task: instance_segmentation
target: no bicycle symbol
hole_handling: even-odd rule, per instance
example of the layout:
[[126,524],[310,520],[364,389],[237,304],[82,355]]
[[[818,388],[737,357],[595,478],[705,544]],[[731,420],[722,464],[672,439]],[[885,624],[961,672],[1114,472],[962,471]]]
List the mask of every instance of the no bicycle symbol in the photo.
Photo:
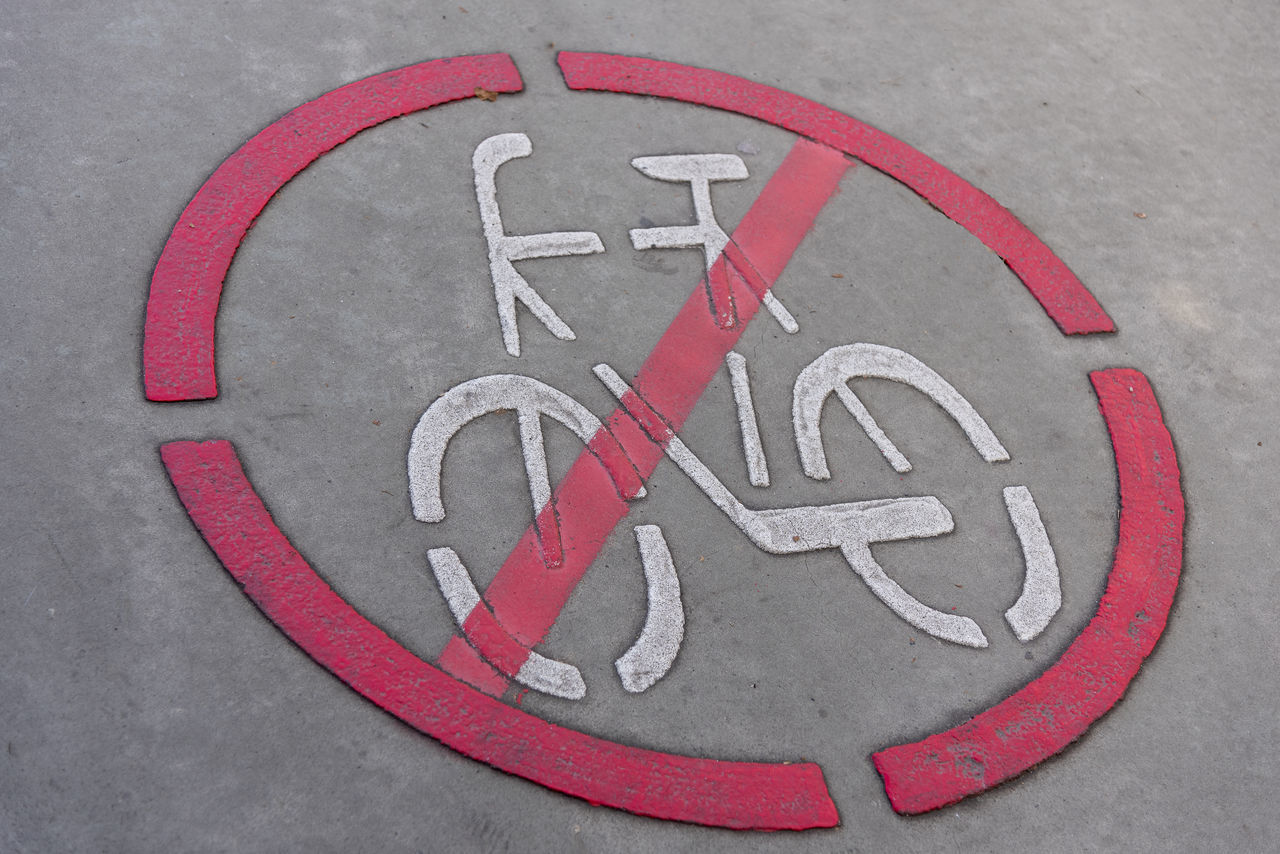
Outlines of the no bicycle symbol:
[[[412,514],[429,527],[445,519],[445,456],[456,435],[489,413],[514,411],[531,506],[527,530],[483,591],[453,543],[436,542],[425,561],[454,619],[456,632],[434,664],[409,651],[335,593],[276,527],[229,441],[174,441],[160,448],[164,464],[196,527],[255,604],[310,656],[380,707],[463,754],[569,795],[645,815],[726,827],[768,829],[830,827],[840,821],[818,762],[761,763],[678,755],[624,745],[543,720],[502,699],[513,683],[572,704],[590,689],[576,664],[537,650],[605,544],[636,502],[661,500],[644,486],[663,459],[669,460],[751,548],[772,556],[832,552],[903,623],[960,649],[984,650],[989,638],[972,615],[937,608],[888,575],[873,552],[873,544],[938,537],[956,526],[945,496],[895,494],[786,507],[766,499],[771,480],[752,375],[754,357],[739,345],[752,318],[802,342],[807,322],[789,307],[785,268],[848,172],[866,165],[909,187],[1000,257],[1066,336],[1115,331],[1109,316],[1063,262],[1010,213],[956,175],[894,138],[812,101],[730,75],[647,59],[566,52],[558,60],[568,89],[641,95],[713,107],[766,122],[796,135],[791,149],[731,233],[713,203],[718,188],[750,176],[742,156],[715,151],[630,157],[618,164],[693,202],[693,223],[638,223],[621,239],[637,253],[680,249],[700,252],[702,275],[631,379],[604,360],[579,379],[610,394],[616,407],[602,419],[583,403],[579,388],[560,388],[519,371],[523,333],[583,345],[557,296],[530,283],[517,263],[603,253],[606,241],[585,221],[579,230],[516,234],[504,221],[499,181],[519,181],[519,159],[535,157],[536,138],[505,128],[474,140],[470,168],[493,294],[492,345],[505,351],[512,370],[477,375],[432,391],[406,447]],[[873,753],[891,804],[900,813],[922,813],[987,790],[1064,749],[1118,701],[1163,630],[1180,573],[1184,513],[1177,461],[1151,386],[1137,369],[1107,368],[1089,374],[1114,452],[1120,495],[1119,541],[1097,613],[1060,658],[1030,683],[954,728]],[[217,169],[184,210],[156,266],[147,313],[143,359],[147,397],[157,401],[192,401],[216,396],[213,342],[221,286],[242,239],[271,196],[315,159],[372,125],[447,102],[521,91],[522,81],[509,56],[497,54],[429,61],[347,85],[296,109],[255,136]],[[904,476],[913,466],[850,381],[890,379],[933,402],[962,433],[969,453],[998,470],[1012,455],[960,383],[902,347],[847,339],[823,344],[793,376],[790,427],[803,475],[814,482],[832,478],[821,422],[834,396],[893,471]],[[613,663],[621,686],[632,695],[654,690],[678,662],[686,639],[681,560],[661,525],[639,524],[631,532],[646,581],[648,609],[640,634]],[[1011,473],[1000,494],[1023,559],[1022,584],[1001,616],[1017,641],[1028,645],[1048,627],[1063,604],[1057,555],[1033,491]],[[732,391],[735,435],[752,498],[679,436],[706,388],[724,370]],[[571,430],[585,446],[562,479],[552,484],[542,430],[554,421]]]

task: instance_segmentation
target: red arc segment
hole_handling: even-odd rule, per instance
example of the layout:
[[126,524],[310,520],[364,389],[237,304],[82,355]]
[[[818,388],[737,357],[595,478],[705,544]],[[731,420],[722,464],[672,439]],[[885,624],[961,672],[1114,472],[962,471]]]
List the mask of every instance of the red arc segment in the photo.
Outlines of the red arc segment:
[[1024,225],[996,201],[938,163],[903,142],[856,119],[799,96],[724,73],[656,60],[598,53],[561,52],[557,58],[568,87],[575,90],[595,90],[662,97],[722,109],[763,120],[842,151],[907,185],[940,211],[976,236],[1007,263],[1065,335],[1115,331],[1113,322],[1093,296],[1059,258]]
[[214,362],[214,328],[223,281],[239,245],[255,218],[278,190],[315,159],[365,129],[392,118],[454,100],[472,97],[477,86],[501,93],[520,91],[523,81],[506,53],[429,61],[377,75],[343,86],[300,106],[258,133],[218,167],[189,203],[176,224],[153,273],[144,332],[143,362],[146,397],[158,401],[195,400],[217,396]]
[[815,763],[771,764],[702,759],[630,747],[551,724],[472,689],[408,652],[334,593],[280,531],[248,481],[230,441],[179,442],[163,445],[160,454],[182,501],[198,530],[253,603],[306,653],[363,696],[410,725],[463,754],[565,794],[646,816],[741,829],[776,830],[835,826],[839,819],[819,768]]
[[1120,699],[1164,630],[1181,571],[1185,509],[1175,451],[1150,384],[1142,373],[1129,369],[1110,369],[1090,374],[1114,448],[1119,480],[1121,512],[1118,543],[1107,587],[1094,618],[1058,661],[1026,687],[962,725],[915,742],[882,750],[872,756],[894,810],[915,815],[944,806],[1008,780],[1069,746]]

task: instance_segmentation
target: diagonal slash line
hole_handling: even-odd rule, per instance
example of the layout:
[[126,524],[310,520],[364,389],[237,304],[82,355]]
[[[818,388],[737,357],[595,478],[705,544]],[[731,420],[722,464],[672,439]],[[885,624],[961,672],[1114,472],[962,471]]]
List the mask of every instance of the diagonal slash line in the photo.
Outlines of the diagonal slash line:
[[[853,161],[833,148],[801,138],[793,147],[734,232],[721,258],[729,263],[716,263],[694,290],[637,373],[632,387],[679,429],[757,310]],[[610,473],[627,464],[610,458],[609,438],[601,431],[576,459],[544,511],[558,516],[564,556],[561,565],[548,569],[541,556],[537,520],[528,528],[483,594],[493,614],[510,635],[530,648],[541,642],[556,620],[572,592],[628,509]],[[452,637],[436,661],[440,668],[490,694],[499,695],[508,687],[510,674],[499,673],[460,635]],[[642,478],[648,478],[664,454],[619,407],[604,422]],[[724,329],[708,309],[707,289],[728,293],[737,307],[738,322]],[[469,636],[483,628],[466,620],[462,631]]]

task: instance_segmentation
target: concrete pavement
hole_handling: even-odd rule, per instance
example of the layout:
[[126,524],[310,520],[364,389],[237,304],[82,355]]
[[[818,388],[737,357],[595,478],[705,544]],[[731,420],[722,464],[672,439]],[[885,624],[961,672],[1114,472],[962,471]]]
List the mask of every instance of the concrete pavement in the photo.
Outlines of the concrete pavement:
[[[1269,5],[764,3],[466,5],[367,3],[322,8],[142,1],[120,6],[18,3],[2,25],[4,334],[3,664],[0,847],[13,850],[750,850],[877,851],[1273,850],[1280,835],[1269,805],[1277,780],[1274,494],[1276,274],[1277,11]],[[162,443],[228,438],[279,527],[329,586],[409,653],[433,663],[457,631],[426,551],[452,546],[483,591],[532,519],[514,417],[483,416],[456,433],[443,464],[444,522],[415,521],[405,469],[412,430],[439,395],[477,376],[518,373],[565,392],[601,419],[617,405],[591,368],[605,362],[630,382],[706,269],[698,250],[635,248],[629,231],[692,222],[690,184],[655,180],[630,164],[637,156],[732,153],[749,177],[710,185],[716,221],[733,234],[792,151],[797,135],[757,120],[684,103],[566,89],[557,58],[563,50],[635,55],[721,71],[809,98],[902,140],[998,200],[1066,263],[1116,323],[1116,334],[1066,337],[997,254],[900,183],[863,164],[848,169],[788,261],[774,291],[800,326],[795,336],[762,312],[734,348],[746,358],[770,485],[750,482],[729,370],[717,369],[679,436],[742,503],[756,509],[936,494],[955,519],[948,535],[874,546],[875,560],[919,603],[974,618],[990,643],[981,651],[940,640],[890,610],[834,550],[766,555],[669,460],[657,467],[536,651],[579,668],[588,693],[581,700],[510,690],[504,705],[619,744],[727,761],[819,764],[841,822],[837,828],[766,834],[661,821],[586,803],[468,759],[377,708],[315,662],[248,600],[191,523],[159,459]],[[1150,381],[1176,451],[1187,515],[1181,580],[1162,637],[1121,702],[1066,751],[1016,779],[943,809],[908,818],[893,811],[869,754],[955,726],[1021,688],[1060,658],[1097,612],[1119,535],[1116,461],[1089,373],[1134,367]],[[417,111],[355,136],[286,183],[248,233],[228,273],[216,333],[219,397],[211,402],[149,403],[142,386],[142,329],[152,273],[179,215],[218,165],[287,111],[353,81],[434,58],[509,53],[524,90]],[[896,472],[857,422],[829,402],[820,425],[833,479],[806,477],[793,433],[795,378],[826,351],[857,342],[906,352],[954,386],[1008,449],[1009,463],[985,461],[946,412],[905,384],[858,380],[852,388],[913,467]],[[594,231],[604,252],[518,262],[518,270],[576,334],[567,342],[519,308],[520,359],[504,349],[471,157],[484,138],[523,132],[533,153],[499,167],[496,192],[507,234]],[[662,529],[680,582],[685,631],[672,667],[645,693],[624,691],[613,665],[639,635],[649,605],[633,525]],[[1033,493],[1061,573],[1062,603],[1040,636],[1023,643],[1004,620],[1026,570],[1001,490],[1018,483]],[[583,444],[544,418],[551,482],[563,478]]]

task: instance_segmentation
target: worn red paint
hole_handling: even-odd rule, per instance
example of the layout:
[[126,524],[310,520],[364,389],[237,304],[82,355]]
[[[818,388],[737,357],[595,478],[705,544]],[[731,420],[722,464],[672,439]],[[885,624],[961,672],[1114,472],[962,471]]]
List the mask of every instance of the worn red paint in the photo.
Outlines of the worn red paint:
[[[760,306],[760,299],[774,283],[852,162],[832,148],[800,139],[732,234],[730,263],[716,263],[687,300],[636,375],[634,387],[679,429]],[[561,526],[562,563],[551,570],[540,557],[536,527],[529,528],[483,594],[500,625],[530,648],[543,640],[578,583],[628,509],[606,471],[588,450],[584,450],[554,493],[551,503]],[[501,693],[509,683],[460,636],[453,637],[436,661],[443,669],[490,693]],[[642,478],[652,473],[663,454],[619,407],[606,420],[607,429],[617,438]],[[708,292],[727,294],[736,309],[738,323],[725,327],[709,307]],[[463,634],[469,637],[485,616],[475,614],[476,626],[467,621]]]
[[1065,335],[1114,331],[1114,323],[1083,284],[1045,244],[996,201],[938,163],[899,140],[849,116],[799,96],[724,73],[655,60],[598,53],[561,52],[558,60],[568,88],[657,96],[727,110],[766,121],[847,153],[905,184],[996,252],[1022,281]]
[[246,594],[299,647],[359,693],[398,718],[465,755],[566,794],[642,815],[732,828],[771,830],[835,826],[839,820],[819,767],[814,763],[776,764],[722,761],[675,755],[622,745],[551,724],[474,690],[413,655],[353,609],[319,577],[277,527],[247,479],[229,441],[184,442],[162,445],[161,456],[183,503],[199,531]]
[[143,360],[145,390],[148,399],[160,401],[191,400],[216,397],[217,387],[214,365],[214,327],[223,282],[241,240],[270,198],[309,163],[361,131],[397,116],[473,95],[478,85],[495,92],[519,92],[523,83],[509,55],[494,54],[429,61],[370,77],[339,88],[298,107],[257,134],[219,166],[192,199],[177,222],[154,270],[144,333]]
[[1119,480],[1121,512],[1118,542],[1108,585],[1094,618],[1058,661],[1032,683],[966,723],[916,742],[885,749],[872,756],[894,810],[912,815],[933,810],[992,787],[1023,772],[1069,746],[1120,699],[1164,630],[1180,575],[1183,546],[1184,503],[1176,454],[1152,389],[1143,374],[1133,369],[1110,369],[1090,374],[1114,448]]
[[466,638],[489,663],[508,678],[514,679],[529,657],[531,651],[514,639],[487,609],[485,604],[482,600],[472,611],[465,622]]

